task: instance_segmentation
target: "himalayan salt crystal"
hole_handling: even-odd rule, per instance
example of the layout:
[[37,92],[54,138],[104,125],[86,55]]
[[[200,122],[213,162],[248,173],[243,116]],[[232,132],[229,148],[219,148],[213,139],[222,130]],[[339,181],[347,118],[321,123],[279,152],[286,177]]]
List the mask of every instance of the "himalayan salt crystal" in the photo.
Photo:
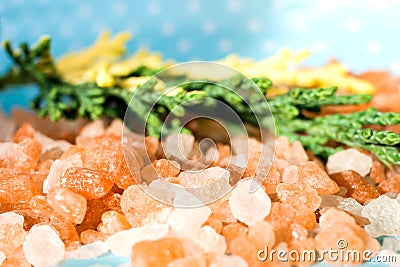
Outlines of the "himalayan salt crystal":
[[361,204],[354,199],[350,197],[351,198],[344,198],[340,200],[338,206],[337,204],[337,208],[338,208],[351,213],[358,216],[362,216],[361,214],[363,207]]
[[0,267],[6,258],[6,255],[1,251],[0,252]]
[[382,195],[376,199],[372,200],[365,205],[361,213],[363,217],[370,219],[370,224],[365,226],[365,230],[370,236],[375,237],[386,235],[389,236],[396,236],[400,235],[400,203],[397,199],[392,199],[384,195]]
[[387,193],[386,192],[400,193],[400,175],[395,175],[397,176],[394,176],[389,179],[383,181],[379,184],[378,189],[379,191]]
[[4,253],[7,256],[11,255],[13,251],[17,248],[22,245],[26,234],[24,228],[23,230],[24,217],[20,215],[13,212],[8,212],[0,214],[0,251]]
[[25,139],[19,143],[18,142],[18,147],[27,155],[28,155],[31,166],[34,167],[37,163],[39,160],[41,153],[42,149],[41,144],[37,140],[30,138],[26,139]]
[[218,234],[212,227],[208,226],[203,226],[191,235],[191,239],[193,240],[195,244],[199,246],[202,251],[206,253],[211,253],[221,254],[225,253],[227,247],[225,239],[223,236]]
[[272,226],[275,233],[276,243],[278,243],[284,240],[290,240],[291,238],[290,225],[295,221],[296,215],[296,211],[291,205],[277,202],[273,202],[271,206],[271,210],[269,215],[265,219],[265,221],[269,222]]
[[232,255],[240,256],[242,258],[247,262],[249,266],[255,266],[261,262],[257,259],[258,250],[263,249],[263,247],[258,247],[249,237],[245,236],[239,236],[235,238],[230,242],[230,250]]
[[135,149],[132,147],[119,144],[115,150],[112,154],[113,163],[107,168],[110,168],[110,175],[109,179],[121,188],[126,189],[130,186],[141,182],[140,170],[142,163],[140,163],[140,158]]
[[[290,253],[292,253],[292,259],[289,258],[289,262],[294,266],[310,266],[314,264],[317,258],[309,251],[315,251],[317,247],[317,246],[316,242],[314,238],[310,238],[305,237],[299,239],[299,238],[292,240],[289,244],[289,251],[295,251]],[[300,256],[305,255],[305,258]]]
[[39,192],[32,178],[29,174],[18,173],[13,170],[4,168],[0,168],[0,203],[20,204],[29,202],[32,197],[39,194]]
[[228,170],[218,167],[213,167],[209,168],[197,171],[185,171],[180,173],[178,177],[179,180],[180,178],[180,184],[185,187],[199,187],[208,185],[216,182],[217,180],[222,179],[226,180],[227,183],[229,183],[229,178],[230,174]]
[[338,152],[328,158],[327,165],[326,164],[328,174],[338,173],[348,171],[353,171],[357,173],[363,177],[370,173],[373,163],[371,157],[364,154],[355,149],[351,148],[343,151]]
[[141,174],[142,182],[146,182],[144,183],[149,184],[153,181],[159,178],[159,176],[156,171],[152,164],[149,164],[141,169]]
[[283,171],[285,168],[290,166],[290,164],[285,160],[279,158],[275,158],[277,159],[274,159],[274,164],[276,167],[281,176],[283,175]]
[[170,208],[149,196],[140,186],[136,185],[132,185],[125,190],[122,196],[121,201],[121,207],[124,214],[129,223],[134,227],[143,225],[151,221],[164,222],[170,211]]
[[167,238],[163,238],[155,241],[142,241],[134,245],[132,252],[131,258],[131,262],[132,266],[141,266],[164,267],[175,260],[181,258],[185,257],[185,253],[183,244],[179,239],[172,237]]
[[111,210],[118,211],[116,212],[122,213],[121,205],[121,201],[122,195],[118,193],[113,193],[115,192],[110,191],[107,195],[102,198],[101,199],[106,206]]
[[299,165],[298,174],[298,179],[299,183],[302,183],[316,190],[318,194],[333,194],[339,192],[340,190],[337,184],[329,177],[325,171],[318,166],[315,162],[311,161],[307,161]]
[[21,125],[15,133],[12,139],[12,142],[17,143],[18,143],[28,138],[33,138],[34,136],[35,131],[31,124],[27,123],[25,123]]
[[82,223],[76,226],[76,230],[80,233],[86,230],[91,229],[96,229],[96,228],[101,221],[101,217],[103,213],[110,210],[104,203],[101,199],[95,199],[91,200],[87,200],[87,209],[85,217]]
[[104,233],[96,231],[96,230],[89,229],[84,231],[80,234],[80,242],[83,244],[90,244],[99,241],[106,241],[106,240],[108,237],[108,235]]
[[46,153],[44,152],[50,151],[54,149],[58,149],[63,152],[67,150],[71,145],[68,141],[62,140],[55,140],[41,133],[36,131],[34,134],[34,139],[38,141],[41,146],[41,153]]
[[21,246],[14,250],[14,251],[11,255],[7,257],[7,258],[2,264],[0,263],[2,267],[30,267],[32,266],[27,260],[24,254],[23,247]]
[[290,164],[298,165],[308,160],[308,156],[303,146],[299,141],[295,141],[291,146],[290,148],[290,152],[289,157],[285,158]]
[[355,225],[355,221],[353,217],[344,211],[334,208],[329,208],[321,215],[319,219],[319,223],[320,227],[325,228],[333,228],[337,227],[338,224],[343,223],[347,223],[353,225]]
[[232,214],[240,221],[250,226],[257,222],[261,221],[269,214],[271,206],[271,200],[269,197],[256,181],[252,179],[247,179],[239,181],[234,189],[233,189],[229,198],[229,204],[231,208]]
[[177,162],[181,164],[188,160],[189,159],[194,143],[194,136],[185,134],[169,134],[171,135],[167,136],[163,144],[163,146],[164,152],[168,159],[176,160]]
[[157,151],[159,146],[159,142],[158,138],[150,136],[146,136],[144,141],[145,143],[145,145],[146,151],[149,156],[153,156],[155,155]]
[[239,222],[234,222],[236,223],[230,223],[223,226],[222,234],[227,240],[234,239],[235,237],[247,235],[248,229],[244,224]]
[[105,233],[111,235],[121,231],[129,229],[131,226],[124,216],[121,214],[115,211],[108,211],[102,214],[102,222],[98,227],[99,232]]
[[0,168],[11,168],[26,172],[28,172],[33,169],[35,169],[35,167],[39,158],[33,159],[29,154],[25,153],[23,148],[18,144],[6,142],[4,143],[0,143]]
[[100,120],[96,120],[88,123],[81,128],[79,133],[77,137],[77,142],[79,138],[87,137],[91,137],[92,138],[100,135],[104,133],[105,130],[104,121]]
[[276,187],[281,181],[281,175],[276,166],[276,164],[272,164],[269,169],[267,174],[262,182],[262,184],[264,187],[267,194],[276,194]]
[[25,240],[23,244],[23,250],[28,261],[30,263],[36,267],[43,267],[55,265],[60,262],[64,258],[65,250],[65,246],[57,234],[50,226],[46,225],[40,225],[32,227],[32,228],[27,235]]
[[321,202],[320,208],[335,207],[336,207],[339,205],[340,201],[344,199],[345,198],[335,195],[322,195],[320,196],[322,201]]
[[108,247],[107,247],[105,242],[100,241],[96,241],[96,242],[86,245],[80,246],[79,245],[77,249],[70,251],[66,252],[65,257],[65,258],[84,259],[94,259],[104,254],[108,251]]
[[261,247],[267,246],[271,248],[274,246],[275,242],[275,233],[274,233],[272,225],[268,222],[264,221],[261,221],[249,227],[248,232],[248,236],[257,246],[258,247],[263,248]]
[[230,201],[224,200],[213,212],[216,217],[224,223],[233,223],[237,222],[237,220],[236,218],[232,213],[229,202]]
[[347,196],[353,198],[362,204],[363,204],[368,200],[374,199],[378,197],[379,193],[377,189],[366,181],[361,175],[354,171],[346,171],[332,174],[331,177],[335,182],[336,181],[338,185],[346,187],[347,191]]
[[295,165],[291,165],[289,166],[284,168],[282,176],[282,182],[289,184],[297,183],[298,177],[298,173],[299,167]]
[[166,236],[169,229],[168,225],[164,224],[154,223],[152,222],[141,227],[137,227],[131,228],[127,230],[121,231],[109,237],[106,241],[107,244],[112,253],[118,256],[123,256],[128,257],[131,255],[133,246],[137,243],[143,241],[148,241],[157,240]]
[[293,237],[292,241],[296,239],[303,239],[307,238],[308,234],[308,230],[303,226],[297,223],[294,223],[290,225],[291,233],[292,237]]
[[373,163],[371,168],[370,175],[371,178],[374,183],[380,183],[386,179],[385,166],[383,163],[378,160],[373,160]]
[[72,242],[80,241],[79,240],[79,235],[76,230],[75,228],[75,224],[71,222],[64,219],[62,219],[56,216],[51,216],[49,222],[47,223],[57,231],[59,235],[61,240],[67,245]]
[[119,118],[115,118],[110,124],[105,131],[105,134],[116,135],[122,135],[123,133],[123,129],[124,125],[122,120]]
[[201,257],[186,257],[184,258],[180,258],[169,263],[167,267],[190,267],[194,266],[199,267],[207,267],[207,262],[205,258]]
[[74,192],[83,196],[87,199],[95,199],[100,198],[106,195],[111,189],[114,183],[108,179],[108,174],[102,172],[76,167],[71,167],[64,171],[59,179],[58,184],[60,186],[69,189]]
[[171,177],[177,177],[180,172],[180,167],[179,163],[165,159],[160,159],[155,161],[150,165],[152,165],[158,175],[164,178]]
[[235,267],[248,267],[248,265],[246,261],[241,257],[236,255],[219,255],[210,263],[209,267],[220,267],[224,266]]
[[277,193],[280,200],[284,203],[290,204],[297,210],[301,212],[309,212],[314,211],[319,208],[322,201],[318,194],[316,190],[306,185],[302,184],[286,184],[282,183],[277,186]]
[[48,202],[48,201],[45,196],[39,195],[33,196],[29,203],[30,207],[32,210],[33,211],[42,214],[42,216],[47,216],[53,213],[53,209]]
[[277,157],[283,159],[289,158],[291,150],[290,152],[291,145],[289,139],[285,136],[281,136],[275,139],[276,152],[275,150],[275,152]]
[[57,189],[53,190],[47,194],[47,198],[49,205],[53,208],[54,212],[66,219],[76,224],[80,224],[83,220],[86,214],[87,204],[86,200],[83,196],[79,195],[68,189],[62,188]]
[[314,229],[317,225],[316,215],[315,212],[297,212],[295,222],[300,225],[304,227],[309,230],[310,230]]
[[216,232],[216,233],[220,234],[222,230],[223,226],[223,222],[214,214],[211,214],[207,220],[204,224],[205,225],[207,225],[213,228]]

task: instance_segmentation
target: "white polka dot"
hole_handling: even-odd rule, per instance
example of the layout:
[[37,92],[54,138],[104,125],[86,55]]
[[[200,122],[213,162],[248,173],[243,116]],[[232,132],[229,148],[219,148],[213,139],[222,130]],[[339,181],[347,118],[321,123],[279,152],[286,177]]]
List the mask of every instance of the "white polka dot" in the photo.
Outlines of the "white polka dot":
[[381,48],[381,44],[379,42],[375,41],[371,41],[367,43],[365,49],[368,53],[373,54],[377,53],[379,52]]
[[214,21],[210,20],[206,20],[208,21],[204,21],[202,25],[202,29],[203,33],[207,34],[211,34],[215,33],[216,29],[216,25]]
[[78,6],[77,14],[80,19],[90,19],[93,13],[93,10],[91,6],[87,4],[83,3]]
[[158,15],[161,11],[161,7],[160,3],[156,2],[150,2],[148,5],[148,13],[152,15]]
[[164,36],[170,36],[174,34],[175,32],[175,25],[171,22],[166,22],[161,25],[161,31]]
[[75,32],[75,28],[73,23],[69,20],[67,20],[62,23],[59,31],[61,39],[62,38],[67,39],[73,36]]
[[241,1],[239,0],[228,0],[228,10],[232,12],[236,12],[240,11],[241,7]]
[[247,30],[252,33],[256,33],[260,32],[261,28],[261,22],[257,19],[250,19],[247,24]]
[[112,11],[115,16],[124,16],[127,12],[127,6],[125,2],[119,1],[118,2],[114,2],[112,7]]
[[262,48],[263,49],[265,53],[269,53],[273,52],[277,49],[277,45],[274,41],[270,40],[268,40],[263,43]]
[[345,30],[349,32],[358,32],[360,28],[361,24],[360,20],[357,18],[352,18],[348,20],[345,25]]
[[326,51],[326,44],[322,41],[317,41],[313,43],[312,48],[312,52],[318,53],[322,53]]
[[200,2],[197,0],[192,0],[188,2],[187,6],[187,10],[190,12],[194,13],[200,10]]
[[232,48],[232,41],[228,39],[221,39],[218,44],[218,47],[220,51],[225,52],[230,51]]
[[179,41],[178,46],[178,50],[183,53],[189,52],[192,47],[192,45],[190,41],[186,39],[181,39],[183,40]]

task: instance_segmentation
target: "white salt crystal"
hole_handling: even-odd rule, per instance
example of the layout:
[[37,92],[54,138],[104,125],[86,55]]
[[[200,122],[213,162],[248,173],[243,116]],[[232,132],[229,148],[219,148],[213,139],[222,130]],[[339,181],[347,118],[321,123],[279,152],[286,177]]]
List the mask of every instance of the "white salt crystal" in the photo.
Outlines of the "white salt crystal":
[[1,250],[0,253],[0,266],[1,266],[3,262],[6,258],[6,256]]
[[361,213],[362,216],[370,220],[370,224],[365,226],[365,230],[370,236],[374,237],[378,237],[384,235],[391,236],[395,236],[400,235],[400,203],[396,199],[392,199],[384,195],[382,195],[376,199],[372,200],[366,204]]
[[149,194],[155,198],[156,199],[168,204],[173,204],[175,196],[178,191],[185,190],[184,188],[178,185],[173,184],[169,183],[163,179],[159,178],[160,179],[153,180],[149,185],[147,190]]
[[346,211],[359,216],[363,216],[361,214],[363,207],[364,209],[363,205],[362,205],[354,199],[352,198],[342,198],[339,203],[338,208]]
[[211,213],[211,209],[206,206],[195,207],[197,206],[190,206],[186,208],[175,208],[170,214],[167,221],[168,225],[170,225],[171,230],[177,233],[192,233],[198,231],[201,227],[207,220]]
[[122,256],[129,257],[131,254],[133,246],[137,243],[142,241],[149,240],[157,240],[165,236],[168,232],[169,227],[165,224],[154,223],[150,223],[140,227],[132,228],[127,230],[121,231],[111,236],[105,241],[112,253],[118,256]]
[[40,132],[36,131],[34,134],[34,138],[40,143],[41,147],[41,152],[43,153],[50,150],[54,148],[59,148],[63,151],[66,151],[71,145],[70,143],[64,140],[55,140],[45,135]]
[[108,251],[108,247],[106,243],[102,241],[96,241],[96,242],[78,247],[76,250],[71,250],[73,251],[66,252],[65,258],[88,259],[95,258],[107,252]]
[[399,238],[391,237],[385,237],[382,244],[381,249],[385,249],[393,251],[400,251],[400,240]]
[[65,248],[64,244],[57,234],[50,226],[46,225],[40,225],[38,226],[33,226],[27,235],[25,240],[23,244],[23,250],[26,258],[28,262],[36,267],[43,267],[56,265],[58,263],[63,260],[65,252]]
[[224,266],[235,267],[248,267],[248,265],[246,261],[241,257],[236,255],[218,255],[214,261],[208,266],[211,267],[220,267]]
[[217,233],[212,227],[208,226],[203,226],[191,237],[203,250],[204,253],[211,252],[218,254],[222,254],[225,253],[226,249],[226,243],[225,238]]
[[249,190],[254,187],[254,183],[258,183],[251,179],[246,179],[238,182],[236,186],[232,191],[229,201],[232,213],[235,218],[249,226],[253,225],[255,223],[263,220],[270,212],[271,204],[271,200],[262,188],[258,184],[256,191],[252,192]]
[[0,214],[0,225],[3,224],[18,224],[22,226],[23,226],[24,221],[24,217],[21,215],[14,212],[6,212]]
[[342,172],[350,170],[354,171],[358,173],[363,177],[367,175],[370,171],[372,166],[372,159],[368,156],[362,153],[353,148],[338,152],[328,158],[327,165],[326,164],[328,174]]

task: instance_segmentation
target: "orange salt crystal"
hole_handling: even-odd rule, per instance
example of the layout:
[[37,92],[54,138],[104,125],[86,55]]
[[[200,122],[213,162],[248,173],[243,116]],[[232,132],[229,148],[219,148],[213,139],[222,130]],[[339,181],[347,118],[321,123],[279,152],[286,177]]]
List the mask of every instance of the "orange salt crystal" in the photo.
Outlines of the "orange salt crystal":
[[301,212],[309,212],[314,211],[319,208],[320,204],[321,204],[322,200],[318,195],[316,190],[306,185],[302,184],[288,184],[282,183],[277,186],[277,193],[280,200],[284,203],[290,204],[297,210]]
[[124,230],[131,228],[131,226],[124,216],[121,214],[115,211],[108,211],[104,213],[103,213],[101,218],[102,222],[103,223],[100,223],[98,227],[98,231],[106,234],[110,234],[111,235]]
[[284,240],[290,240],[291,238],[290,225],[294,222],[296,214],[295,209],[291,205],[277,202],[272,202],[270,212],[268,216],[264,220],[271,224],[275,233],[276,243],[278,243]]
[[6,256],[6,257],[11,255],[15,249],[22,245],[24,241],[26,234],[23,228],[24,217],[20,215],[13,212],[8,212],[0,214],[0,249]]
[[171,177],[177,177],[180,172],[180,168],[178,163],[165,159],[160,159],[155,161],[150,165],[152,165],[158,175],[164,178]]
[[299,164],[298,175],[298,182],[305,184],[310,187],[315,189],[318,194],[334,194],[340,191],[338,186],[328,175],[325,171],[318,166],[316,162],[310,161]]
[[307,238],[308,234],[308,230],[303,226],[295,222],[296,223],[291,224],[290,226],[291,234],[293,238],[292,240],[297,239],[303,239]]
[[230,205],[228,200],[223,200],[213,211],[214,215],[220,220],[224,223],[232,223],[237,222],[237,220],[233,215],[231,211]]
[[29,202],[32,197],[39,194],[39,192],[31,176],[27,174],[19,173],[11,169],[5,168],[0,168],[0,203],[20,204]]
[[345,172],[335,173],[330,176],[334,180],[341,186],[345,187],[347,190],[347,196],[353,198],[362,204],[363,204],[368,200],[375,199],[380,195],[377,189],[366,181],[361,175],[356,172],[350,170]]
[[185,257],[185,252],[184,247],[180,239],[170,237],[172,238],[164,238],[154,241],[142,241],[135,244],[132,251],[131,258],[131,266],[138,266],[164,267],[175,260],[181,258]]
[[35,169],[37,161],[32,160],[31,156],[25,153],[21,147],[18,144],[6,142],[4,143],[0,143],[0,168],[8,168],[25,172],[30,172]]
[[49,173],[51,166],[54,162],[55,161],[51,159],[47,159],[47,160],[42,161],[36,166],[36,170],[40,173],[46,174],[47,175]]
[[137,183],[140,183],[141,179],[140,174],[140,169],[142,164],[139,161],[139,157],[137,153],[134,148],[125,146],[119,144],[115,150],[112,154],[112,158],[113,160],[110,169],[111,171],[109,179],[115,183],[119,187],[123,189],[127,189],[128,187]]
[[282,178],[282,182],[290,184],[297,183],[298,181],[298,170],[299,170],[298,166],[294,165],[290,165],[290,166],[284,168],[283,171]]
[[[309,266],[314,264],[317,259],[317,254],[316,252],[317,246],[316,242],[314,238],[304,238],[300,239],[296,239],[292,240],[289,244],[289,251],[294,251],[296,252],[291,252],[292,255],[291,255],[294,260],[289,259],[291,264],[295,266]],[[315,253],[314,254],[310,251],[315,251]],[[303,258],[302,255],[306,255]]]
[[335,227],[337,227],[338,224],[345,223],[356,225],[354,218],[349,214],[345,211],[334,208],[328,208],[328,209],[321,211],[321,215],[319,219],[319,225],[324,228]]
[[400,175],[397,175],[381,182],[378,187],[378,190],[383,193],[389,192],[400,193]]
[[34,168],[38,162],[41,154],[41,150],[42,148],[40,143],[36,140],[31,138],[26,138],[28,139],[25,139],[19,143],[18,142],[18,147],[27,155],[29,156],[30,165],[31,165],[34,170]]
[[108,235],[97,231],[95,230],[90,229],[83,231],[80,235],[80,242],[83,244],[88,244],[93,243],[99,241],[103,241],[103,242],[107,239]]
[[39,195],[35,195],[37,196],[32,197],[29,203],[30,204],[30,208],[35,212],[40,213],[44,216],[49,215],[53,213],[53,209],[48,202],[48,201],[45,196]]
[[276,189],[277,185],[281,182],[281,175],[278,170],[278,169],[274,163],[270,168],[268,173],[264,180],[263,179],[262,184],[265,188],[266,193],[269,194],[276,194]]
[[275,245],[275,234],[272,226],[269,222],[263,221],[254,224],[248,228],[248,236],[257,246],[258,247],[263,248],[261,247],[267,246],[271,248]]
[[158,201],[154,199],[143,191],[138,185],[132,185],[125,190],[122,196],[121,201],[121,207],[124,214],[129,223],[134,227],[141,226],[155,219],[161,215],[163,210],[168,207]]
[[81,195],[77,194],[70,190],[65,188],[57,188],[47,193],[47,199],[49,204],[57,214],[66,219],[76,224],[80,224],[83,220],[85,216],[87,207],[87,203],[85,198]]
[[115,192],[110,191],[107,195],[101,198],[101,199],[106,206],[111,210],[118,211],[116,212],[122,213],[121,205],[121,201],[122,195],[118,193],[113,193]]
[[96,229],[96,228],[101,221],[101,217],[103,213],[110,210],[104,203],[101,199],[95,199],[91,200],[87,200],[87,209],[85,217],[82,223],[76,226],[76,230],[80,233],[86,230],[91,229]]
[[2,264],[1,266],[4,267],[30,267],[32,266],[27,260],[24,253],[22,245],[16,249],[14,251]]
[[13,139],[12,137],[12,142],[17,143],[21,142],[22,141],[27,138],[34,138],[34,135],[35,131],[31,124],[27,123],[23,123],[14,134]]
[[377,160],[373,160],[372,168],[371,169],[370,174],[371,180],[375,183],[380,183],[386,179],[385,169],[385,165],[379,161]]
[[59,186],[72,190],[74,192],[83,196],[87,199],[95,199],[100,198],[104,196],[112,189],[113,183],[108,179],[108,175],[105,173],[93,170],[77,167],[72,167],[64,171],[61,176],[58,182]]
[[248,230],[248,229],[245,224],[238,222],[234,222],[236,223],[225,224],[222,230],[222,235],[227,239],[232,239],[239,236],[243,236],[247,234]]
[[306,228],[306,229],[311,230],[315,228],[317,224],[316,216],[315,212],[296,212],[296,217],[295,222],[300,225]]
[[159,146],[159,142],[158,138],[151,136],[146,136],[144,142],[145,140],[145,144],[146,152],[149,156],[153,156],[155,155],[157,151]]
[[246,260],[246,261],[249,265],[250,266],[255,266],[255,265],[260,263],[260,262],[257,257],[257,253],[259,249],[264,249],[264,245],[263,247],[259,247],[254,243],[252,239],[245,235],[241,235],[234,238],[234,239],[230,241],[230,250],[231,254],[240,256],[241,257]]
[[219,234],[221,233],[223,227],[223,223],[215,214],[211,214],[213,215],[210,215],[206,222],[205,221],[204,225],[209,225],[211,227]]

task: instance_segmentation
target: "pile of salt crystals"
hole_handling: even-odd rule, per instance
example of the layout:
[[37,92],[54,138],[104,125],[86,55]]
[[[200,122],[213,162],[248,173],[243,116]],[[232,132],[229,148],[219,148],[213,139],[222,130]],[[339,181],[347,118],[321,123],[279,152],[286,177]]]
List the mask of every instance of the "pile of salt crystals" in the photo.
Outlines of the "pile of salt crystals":
[[[263,145],[254,139],[249,139],[248,164],[244,165],[241,147],[217,144],[211,167],[194,175],[180,169],[180,165],[165,158],[159,140],[149,137],[144,138],[145,149],[138,141],[129,151],[131,158],[129,169],[124,158],[124,147],[121,143],[122,121],[115,120],[107,127],[100,121],[87,124],[76,138],[76,144],[53,140],[36,131],[28,123],[21,126],[8,142],[0,143],[0,263],[4,266],[51,266],[67,258],[92,258],[111,250],[115,255],[131,257],[131,266],[167,266],[171,267],[194,266],[271,266],[310,265],[314,262],[291,261],[284,263],[274,260],[261,261],[256,257],[263,248],[300,251],[309,250],[319,251],[337,247],[338,238],[346,240],[346,250],[366,250],[387,255],[397,249],[393,240],[385,242],[382,252],[376,237],[383,235],[400,236],[400,220],[399,175],[368,155],[351,149],[331,157],[326,167],[309,153],[297,142],[290,144],[287,138],[281,137],[276,139],[275,161],[261,163],[264,170],[270,168],[255,192],[248,193],[255,179],[247,178],[258,174],[257,165]],[[168,185],[173,184],[196,187],[207,181],[214,181],[216,176],[223,177],[224,184],[231,192],[213,203],[202,205],[201,199],[185,190],[169,190]],[[167,205],[154,199],[144,192],[143,188],[164,197],[164,202],[189,203],[196,207],[189,208]],[[233,177],[238,174],[226,166],[230,158],[244,174],[240,177]],[[155,176],[148,173],[150,163],[156,171]],[[196,142],[192,140],[190,146],[196,147]],[[143,157],[146,150],[149,158]]]

